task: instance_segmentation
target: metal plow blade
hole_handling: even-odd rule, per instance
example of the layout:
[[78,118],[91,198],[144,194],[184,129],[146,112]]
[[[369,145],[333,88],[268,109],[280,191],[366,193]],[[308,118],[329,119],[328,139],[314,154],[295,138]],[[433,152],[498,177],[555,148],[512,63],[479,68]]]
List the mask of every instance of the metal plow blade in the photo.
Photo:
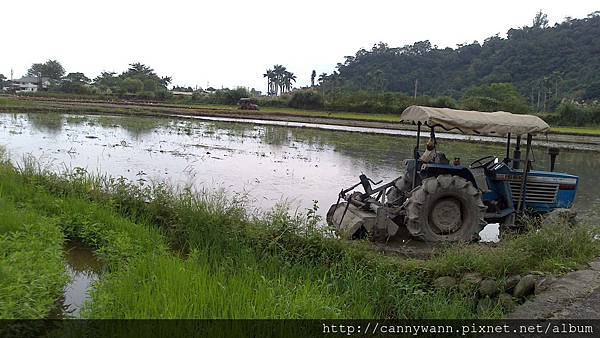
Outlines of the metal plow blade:
[[368,235],[382,235],[386,237],[395,235],[399,227],[387,217],[384,209],[380,208],[377,213],[370,211],[361,210],[360,208],[346,201],[341,203],[332,205],[327,214],[327,221],[330,226],[335,226],[337,234],[344,239],[357,239],[366,237]]

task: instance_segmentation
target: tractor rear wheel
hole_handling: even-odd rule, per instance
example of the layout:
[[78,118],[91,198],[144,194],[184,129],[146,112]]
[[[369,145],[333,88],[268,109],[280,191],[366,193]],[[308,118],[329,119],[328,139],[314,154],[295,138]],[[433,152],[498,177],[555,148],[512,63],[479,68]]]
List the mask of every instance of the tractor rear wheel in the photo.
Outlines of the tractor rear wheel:
[[424,241],[436,242],[445,241],[453,242],[458,241],[470,242],[479,239],[479,233],[487,223],[483,220],[486,208],[481,199],[481,192],[470,182],[461,177],[448,175],[441,176],[428,178],[424,180],[419,188],[413,191],[406,204],[406,225],[411,235]]

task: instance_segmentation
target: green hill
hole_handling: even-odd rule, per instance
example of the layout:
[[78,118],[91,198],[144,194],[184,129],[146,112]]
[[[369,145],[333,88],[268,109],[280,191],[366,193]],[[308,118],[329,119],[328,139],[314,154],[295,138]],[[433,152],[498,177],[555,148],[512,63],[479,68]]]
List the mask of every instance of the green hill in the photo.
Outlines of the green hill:
[[506,39],[497,35],[484,40],[483,44],[476,42],[451,48],[440,49],[425,40],[401,47],[391,47],[384,43],[375,44],[371,50],[360,49],[354,56],[346,56],[344,63],[338,63],[337,71],[328,77],[329,81],[349,90],[385,91],[402,92],[410,95],[414,93],[416,79],[418,95],[440,96],[445,94],[459,99],[470,87],[493,83],[512,83],[527,100],[530,105],[538,110],[555,107],[562,98],[585,100],[600,99],[600,10],[582,19],[568,19],[549,27],[547,17],[541,12],[537,14],[531,26],[509,29]]

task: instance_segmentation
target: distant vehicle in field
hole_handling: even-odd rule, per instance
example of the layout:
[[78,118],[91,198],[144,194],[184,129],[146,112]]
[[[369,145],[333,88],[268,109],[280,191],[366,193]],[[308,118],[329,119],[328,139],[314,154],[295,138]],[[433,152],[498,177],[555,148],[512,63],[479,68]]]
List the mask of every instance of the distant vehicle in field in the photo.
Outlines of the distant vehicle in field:
[[[479,238],[479,233],[487,223],[499,223],[502,229],[523,227],[521,220],[531,216],[543,216],[557,209],[564,210],[572,207],[580,178],[576,176],[553,171],[558,148],[549,148],[550,162],[550,171],[533,170],[532,135],[547,133],[551,129],[546,122],[535,116],[497,112],[493,113],[415,106],[410,106],[401,114],[401,120],[417,125],[416,144],[413,158],[405,160],[406,172],[399,178],[374,189],[370,184],[378,185],[383,182],[374,182],[363,174],[359,176],[360,182],[340,192],[337,203],[332,205],[327,215],[327,222],[336,228],[339,235],[350,240],[367,236],[375,240],[384,240],[395,235],[400,227],[406,227],[412,236],[423,241],[436,242],[473,241]],[[465,134],[506,137],[506,152],[503,159],[493,155],[482,157],[464,167],[457,156],[451,163],[443,153],[436,150],[435,128],[446,130],[457,130]],[[420,148],[421,127],[430,127],[430,137],[424,152]],[[521,136],[526,136],[525,159],[521,159]],[[516,138],[515,149],[511,158],[511,136]],[[362,186],[364,190],[352,192],[357,186]]]
[[239,109],[244,110],[259,110],[259,106],[257,104],[257,100],[253,98],[241,98],[238,103],[239,107]]

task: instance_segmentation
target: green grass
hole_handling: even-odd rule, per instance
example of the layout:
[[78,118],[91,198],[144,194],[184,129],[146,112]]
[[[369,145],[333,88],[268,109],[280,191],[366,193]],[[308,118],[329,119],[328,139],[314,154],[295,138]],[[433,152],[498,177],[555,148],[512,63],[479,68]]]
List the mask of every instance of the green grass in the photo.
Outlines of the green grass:
[[[88,317],[99,318],[262,318],[287,317],[291,318],[320,317],[335,318],[342,314],[334,310],[345,305],[329,296],[326,288],[320,289],[309,282],[299,285],[284,278],[269,279],[250,267],[236,272],[214,261],[209,262],[207,255],[193,254],[184,259],[167,252],[165,239],[157,228],[146,225],[143,221],[133,222],[121,216],[108,207],[71,194],[56,195],[42,189],[37,177],[18,174],[10,168],[4,168],[0,177],[0,186],[3,192],[28,209],[38,210],[42,214],[54,217],[67,237],[80,239],[97,249],[97,253],[108,265],[109,271],[93,293],[93,302],[85,313]],[[12,228],[14,222],[9,222],[3,228]],[[190,302],[190,292],[194,292],[195,297]]]
[[[358,120],[385,122],[400,122],[400,116],[397,114],[378,114],[364,113],[348,112],[319,110],[310,110],[282,107],[261,107],[257,113],[262,114],[285,115],[290,115],[306,117],[313,117],[339,119]],[[193,105],[180,105],[183,107],[187,107],[197,109],[211,109],[234,110],[240,114],[247,114],[251,116],[256,112],[252,111],[248,111],[238,110],[238,107],[234,105],[219,105],[195,104]]]
[[24,107],[29,107],[33,105],[33,102],[27,100],[27,101],[23,100],[19,100],[12,97],[1,97],[0,95],[0,108]]
[[551,130],[552,133],[563,134],[575,135],[588,136],[600,136],[600,127],[595,126],[597,127],[552,127]]
[[[93,318],[239,318],[338,318],[344,314],[338,310],[341,305],[338,299],[329,294],[326,288],[308,283],[297,284],[283,276],[278,279],[268,278],[252,268],[241,269],[236,271],[226,268],[219,268],[207,261],[206,255],[195,252],[185,260],[170,256],[144,257],[132,267],[121,274],[114,274],[104,281],[100,290],[94,294],[94,301],[88,314]],[[369,313],[365,308],[365,315]]]
[[343,112],[320,111],[304,110],[289,108],[274,108],[269,107],[261,109],[261,112],[274,113],[282,113],[294,115],[310,117],[329,118],[335,119],[358,120],[381,122],[393,122],[400,123],[400,115],[396,114],[379,114],[365,113]]
[[63,287],[68,280],[64,268],[63,245],[63,235],[54,219],[43,217],[32,211],[22,208],[5,196],[4,191],[0,190],[0,319],[34,319],[45,318],[52,310],[57,299],[61,296]]
[[[32,161],[17,170],[5,164],[0,171],[0,190],[4,198],[24,210],[33,210],[45,219],[52,219],[66,237],[83,239],[107,264],[107,270],[92,293],[92,302],[86,305],[82,315],[89,318],[437,318],[496,318],[503,315],[499,305],[484,313],[477,313],[472,290],[436,290],[431,287],[432,279],[442,275],[460,276],[466,272],[479,272],[484,276],[497,278],[501,282],[511,274],[539,270],[558,274],[574,269],[600,254],[599,244],[592,237],[598,233],[597,228],[582,226],[570,228],[563,225],[556,225],[506,240],[496,246],[474,245],[449,247],[427,261],[405,260],[384,256],[369,249],[365,242],[351,245],[337,239],[325,237],[316,225],[320,220],[313,215],[290,215],[285,209],[276,209],[265,215],[255,216],[246,214],[245,205],[224,195],[197,194],[187,190],[177,191],[166,185],[138,186],[124,180],[90,176],[81,170],[59,175],[40,171]],[[19,226],[19,219],[28,220],[27,216],[6,212],[7,217],[1,228],[13,233]]]

